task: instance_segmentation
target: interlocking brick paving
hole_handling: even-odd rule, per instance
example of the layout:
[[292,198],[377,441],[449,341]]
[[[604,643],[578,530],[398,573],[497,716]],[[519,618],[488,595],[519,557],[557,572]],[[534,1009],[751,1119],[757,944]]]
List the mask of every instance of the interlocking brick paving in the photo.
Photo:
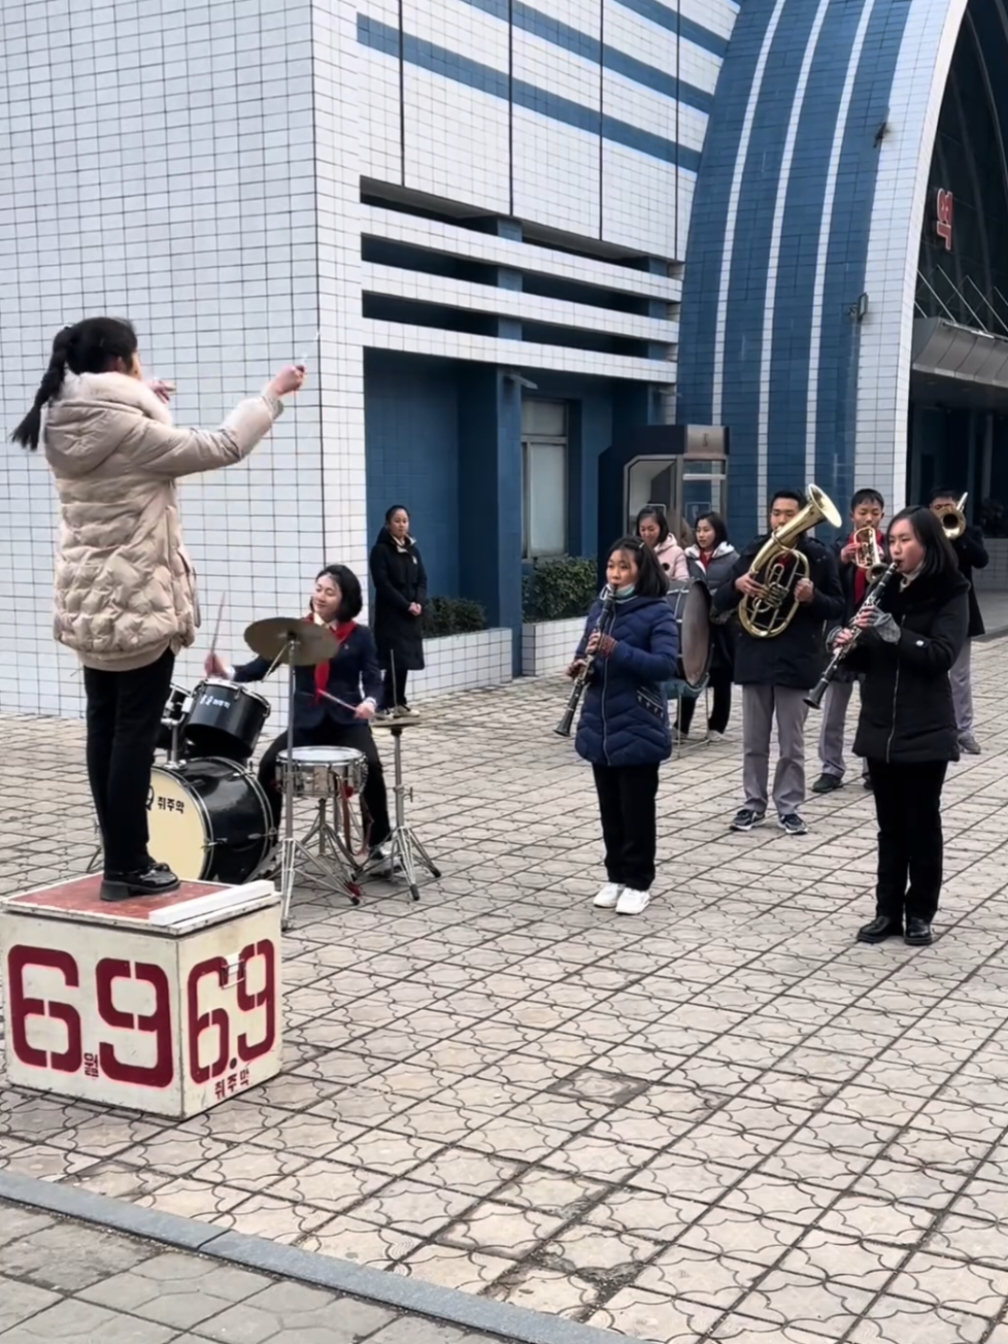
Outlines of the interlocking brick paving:
[[[985,753],[951,768],[946,794],[947,883],[933,948],[855,945],[853,932],[872,912],[874,806],[854,774],[843,791],[807,804],[808,836],[726,833],[739,799],[738,713],[723,744],[691,746],[662,770],[657,898],[636,920],[590,908],[602,871],[591,773],[551,731],[565,700],[559,678],[459,697],[430,707],[405,742],[412,820],[445,873],[416,907],[384,884],[371,885],[360,909],[300,892],[285,949],[286,1039],[284,1074],[188,1123],[173,1123],[5,1088],[0,1096],[0,1165],[151,1207],[654,1340],[882,1344],[1008,1344],[1003,1315],[1008,1294],[1008,774],[1008,643],[997,640],[974,648],[978,729]],[[80,723],[0,719],[4,748],[0,890],[11,892],[78,872],[93,852]],[[810,721],[809,782],[815,777],[814,718]]]

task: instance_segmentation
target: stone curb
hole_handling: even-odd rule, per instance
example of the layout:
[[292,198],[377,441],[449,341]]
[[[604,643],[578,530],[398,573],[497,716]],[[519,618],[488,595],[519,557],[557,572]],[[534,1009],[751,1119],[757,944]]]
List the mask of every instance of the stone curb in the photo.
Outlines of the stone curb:
[[151,1210],[73,1187],[10,1172],[0,1172],[0,1199],[30,1207],[281,1277],[294,1279],[471,1330],[495,1334],[512,1344],[626,1344],[626,1336],[539,1312],[319,1254],[308,1252],[250,1235],[220,1231],[198,1220]]

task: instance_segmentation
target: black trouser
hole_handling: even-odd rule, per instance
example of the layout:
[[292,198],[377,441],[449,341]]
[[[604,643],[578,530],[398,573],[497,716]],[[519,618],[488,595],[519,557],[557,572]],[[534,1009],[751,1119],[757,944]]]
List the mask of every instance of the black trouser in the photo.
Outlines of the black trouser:
[[[294,729],[293,739],[294,747],[315,745],[343,747],[360,751],[367,759],[367,778],[362,795],[372,821],[370,840],[372,845],[380,844],[388,838],[390,830],[387,796],[382,765],[372,733],[365,723],[339,724],[327,716],[321,724],[309,729]],[[278,832],[282,816],[283,794],[277,779],[277,756],[287,749],[287,734],[283,733],[275,739],[263,755],[258,771],[259,779],[267,795]]]
[[[712,693],[712,706],[708,721],[708,731],[724,734],[730,717],[732,698],[732,673],[730,669],[718,669],[711,672],[708,683]],[[678,721],[681,733],[687,734],[693,719],[697,702],[701,697],[684,697],[678,700]]]
[[943,842],[940,807],[941,792],[948,765],[943,760],[912,764],[892,764],[870,758],[867,763],[873,789],[878,825],[878,870],[876,894],[877,914],[900,920],[915,917],[931,922],[937,910],[943,874]]
[[384,669],[383,680],[383,688],[384,708],[389,709],[406,704],[405,692],[408,674],[408,670],[397,662],[394,671],[387,663]]
[[87,704],[87,765],[90,786],[102,836],[105,875],[138,872],[149,867],[147,806],[155,747],[171,684],[175,655],[168,649],[156,662],[140,669],[121,672],[85,668],[83,673]]
[[659,768],[656,764],[614,767],[593,765],[605,846],[605,863],[608,880],[638,891],[649,891],[655,876],[656,830],[656,802]]

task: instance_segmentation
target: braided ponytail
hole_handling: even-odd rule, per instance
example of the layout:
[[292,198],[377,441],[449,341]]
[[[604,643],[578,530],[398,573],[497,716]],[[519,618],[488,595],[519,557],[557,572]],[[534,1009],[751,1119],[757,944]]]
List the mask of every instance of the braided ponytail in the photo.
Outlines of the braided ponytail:
[[49,365],[42,379],[31,409],[10,436],[13,441],[34,452],[41,436],[42,410],[60,394],[68,367],[75,374],[106,372],[118,359],[125,365],[130,364],[137,350],[137,339],[133,325],[124,319],[100,317],[85,319],[73,326],[64,327],[54,338]]

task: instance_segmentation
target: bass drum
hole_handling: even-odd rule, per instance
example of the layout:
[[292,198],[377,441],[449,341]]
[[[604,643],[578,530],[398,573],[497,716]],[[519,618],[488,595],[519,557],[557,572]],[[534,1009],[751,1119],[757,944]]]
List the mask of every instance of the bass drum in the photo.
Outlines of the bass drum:
[[275,836],[267,797],[256,777],[233,762],[222,758],[203,758],[175,765],[153,767],[148,797],[149,851],[155,862],[164,862],[183,880],[241,884],[251,877],[270,853]]
[[666,600],[672,611],[679,630],[679,655],[675,679],[670,688],[670,694],[695,697],[703,691],[707,682],[713,650],[710,614],[711,600],[709,590],[703,582],[698,580],[686,583],[674,583],[670,585]]

